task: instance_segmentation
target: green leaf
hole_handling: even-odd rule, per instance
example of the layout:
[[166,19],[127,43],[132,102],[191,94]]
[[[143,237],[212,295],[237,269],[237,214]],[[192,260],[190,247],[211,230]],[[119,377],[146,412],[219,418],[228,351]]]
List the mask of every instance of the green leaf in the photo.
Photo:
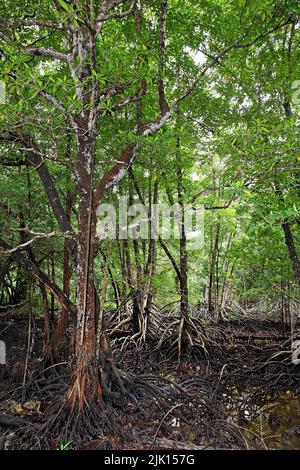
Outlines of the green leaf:
[[58,0],[59,3],[62,7],[63,8],[68,12],[73,8],[69,5],[63,0]]

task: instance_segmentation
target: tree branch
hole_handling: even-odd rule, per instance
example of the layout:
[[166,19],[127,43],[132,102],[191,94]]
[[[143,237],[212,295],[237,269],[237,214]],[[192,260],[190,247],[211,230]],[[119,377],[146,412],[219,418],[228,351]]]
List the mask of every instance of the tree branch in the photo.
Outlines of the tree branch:
[[101,23],[109,20],[116,19],[124,18],[130,16],[133,12],[136,5],[136,0],[132,0],[130,8],[127,11],[114,14],[110,15],[107,13],[117,6],[123,3],[127,0],[105,0],[102,6],[102,9],[97,19],[97,23]]
[[63,60],[67,61],[68,60],[70,56],[68,53],[60,52],[48,47],[26,47],[24,51],[26,55],[36,56],[40,56],[47,57],[59,60]]
[[112,111],[114,112],[121,109],[127,105],[127,104],[132,103],[138,101],[141,97],[145,95],[147,91],[147,85],[145,80],[142,81],[142,86],[136,93],[121,100],[113,106]]
[[44,97],[50,102],[57,108],[64,113],[67,113],[67,109],[65,108],[64,107],[54,96],[47,92],[41,89],[40,94]]
[[160,235],[159,237],[159,241],[161,246],[165,252],[171,263],[177,275],[179,282],[181,279],[181,275],[180,270],[175,260],[175,259],[169,250],[167,246],[162,239]]
[[44,20],[41,20],[33,18],[34,19],[27,19],[25,20],[19,19],[13,23],[8,23],[1,25],[1,29],[17,29],[20,27],[30,27],[35,26],[47,28],[52,29],[60,30],[64,29],[64,25],[61,23],[56,23]]
[[4,142],[8,142],[16,144],[21,144],[24,148],[26,152],[26,161],[37,170],[39,176],[59,226],[63,232],[72,232],[72,226],[61,203],[58,192],[46,165],[36,145],[30,136],[19,134],[9,133],[5,135],[0,135],[0,141]]
[[177,99],[176,103],[178,104],[188,96],[189,96],[194,89],[197,85],[201,77],[205,75],[207,71],[211,68],[217,63],[233,49],[241,49],[251,47],[261,39],[267,36],[289,24],[297,24],[300,20],[294,20],[290,18],[281,23],[276,25],[265,32],[258,35],[252,40],[247,43],[242,43],[240,42],[246,38],[243,37],[236,41],[232,44],[226,47],[218,54],[214,57],[212,59],[208,64],[204,64],[200,70],[196,78],[192,84],[182,96]]
[[[76,309],[75,308],[68,298],[55,283],[53,283],[45,273],[34,263],[19,253],[13,251],[9,256],[18,264],[35,278],[52,293],[62,306],[67,310],[75,313]],[[0,251],[4,253],[11,251],[12,247],[1,238],[0,239]]]
[[25,232],[28,233],[34,233],[34,237],[31,239],[13,248],[12,248],[5,250],[4,249],[0,247],[0,251],[1,253],[10,254],[18,252],[26,249],[30,246],[37,240],[48,238],[59,237],[65,237],[69,238],[73,237],[71,232],[59,233],[55,232],[45,233],[38,233],[27,231]]
[[133,161],[138,144],[136,143],[130,143],[125,149],[122,153],[117,162],[102,178],[96,187],[94,191],[94,203],[97,208],[104,194],[107,190],[112,188],[117,185],[126,173],[128,169],[131,165]]

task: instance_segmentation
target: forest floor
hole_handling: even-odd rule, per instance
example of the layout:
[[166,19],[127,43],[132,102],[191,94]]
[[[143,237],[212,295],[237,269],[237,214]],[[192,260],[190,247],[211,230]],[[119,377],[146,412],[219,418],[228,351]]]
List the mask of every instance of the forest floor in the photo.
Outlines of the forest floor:
[[[276,318],[259,314],[218,321],[207,321],[205,326],[208,336],[212,339],[208,355],[198,348],[184,351],[180,361],[168,351],[156,351],[147,343],[137,351],[130,343],[121,352],[116,341],[114,354],[117,362],[123,369],[144,377],[153,378],[153,394],[149,396],[142,389],[137,391],[137,398],[116,411],[115,418],[118,425],[114,430],[99,429],[99,433],[77,442],[74,438],[70,442],[52,434],[47,437],[47,448],[54,449],[191,449],[300,449],[300,367],[292,363],[290,331]],[[0,339],[5,340],[7,351],[7,363],[0,371],[0,448],[44,448],[39,441],[37,430],[47,418],[47,410],[54,399],[66,389],[67,368],[65,363],[51,369],[51,374],[44,371],[42,355],[43,316],[36,316],[33,322],[26,316],[9,312],[0,314]],[[155,391],[160,388],[165,396],[164,404]],[[300,330],[297,323],[294,327],[294,339]],[[30,336],[23,334],[27,331],[30,324]]]

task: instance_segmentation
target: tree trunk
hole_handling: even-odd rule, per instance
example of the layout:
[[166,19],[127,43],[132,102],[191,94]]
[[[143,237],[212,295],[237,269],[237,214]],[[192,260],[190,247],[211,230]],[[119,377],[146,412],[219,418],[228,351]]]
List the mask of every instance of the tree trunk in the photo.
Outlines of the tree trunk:
[[218,222],[216,226],[216,230],[215,239],[213,245],[213,230],[211,236],[211,258],[210,269],[209,280],[208,301],[208,308],[211,313],[215,312],[216,300],[215,281],[216,283],[216,268],[217,254],[219,243],[220,222]]
[[282,226],[284,232],[286,245],[288,249],[290,259],[294,273],[297,284],[300,290],[300,264],[295,246],[294,241],[293,235],[291,231],[290,226],[288,222],[284,222],[283,221]]
[[77,267],[77,313],[75,331],[75,369],[73,375],[73,382],[69,391],[68,400],[72,407],[77,406],[81,412],[87,402],[94,403],[99,397],[101,393],[99,381],[99,373],[96,358],[96,295],[94,283],[94,239],[96,231],[96,209],[93,202],[93,158],[95,127],[90,121],[89,111],[83,110],[77,120],[77,145],[78,155],[77,159],[78,189],[79,200],[78,213],[78,236],[76,269]]
[[[54,361],[62,345],[65,332],[68,325],[69,315],[70,314],[69,310],[63,308],[57,320],[54,332],[51,339],[51,353]],[[72,274],[71,265],[71,259],[70,240],[66,239],[64,242],[64,246],[63,289],[64,294],[70,299],[70,282]],[[67,179],[66,209],[65,211],[66,217],[69,222],[71,228],[71,216],[73,203],[75,196],[75,191],[70,190],[71,176],[70,170],[68,168]],[[66,158],[70,161],[71,155],[71,149],[70,134],[68,129],[68,137],[66,154]],[[70,349],[73,353],[73,342],[72,340]]]
[[181,209],[180,232],[180,275],[179,279],[180,293],[180,306],[181,314],[183,318],[188,318],[188,307],[189,303],[188,292],[188,267],[187,246],[187,242],[185,228],[185,213],[183,197],[184,190],[183,181],[183,176],[181,167],[180,154],[180,139],[178,135],[177,140],[177,161],[178,165],[177,172],[177,183],[178,199],[178,203]]

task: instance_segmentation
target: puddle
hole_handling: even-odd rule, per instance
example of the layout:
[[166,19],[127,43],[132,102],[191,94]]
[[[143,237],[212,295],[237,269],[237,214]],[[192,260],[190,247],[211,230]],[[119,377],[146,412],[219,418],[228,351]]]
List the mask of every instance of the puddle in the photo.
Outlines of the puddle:
[[245,425],[244,434],[250,448],[259,449],[277,449],[300,450],[300,397],[289,397],[287,392],[287,396],[280,397],[273,401],[261,407],[257,413],[257,417],[246,426]]

